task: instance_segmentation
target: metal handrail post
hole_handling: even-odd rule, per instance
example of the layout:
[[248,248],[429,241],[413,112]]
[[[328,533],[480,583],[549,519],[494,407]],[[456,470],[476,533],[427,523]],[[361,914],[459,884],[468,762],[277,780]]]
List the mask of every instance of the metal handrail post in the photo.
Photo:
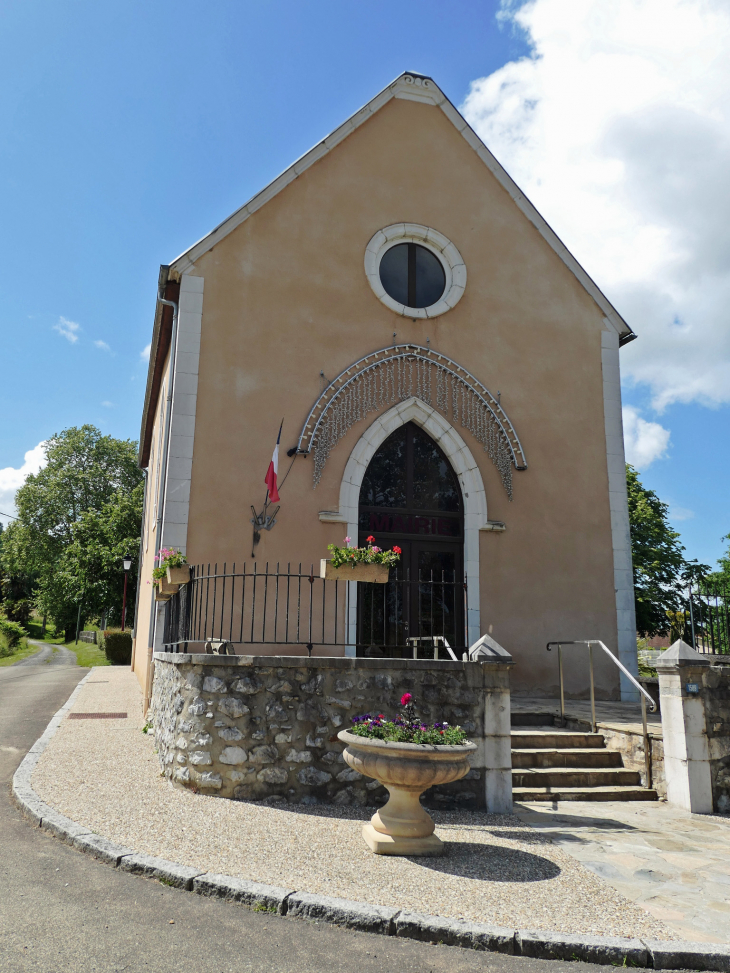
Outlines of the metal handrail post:
[[561,726],[565,727],[566,723],[565,716],[564,682],[562,650],[562,647],[559,643],[558,647],[559,661],[560,696],[561,712]]
[[594,675],[592,645],[589,644],[589,657],[590,679],[590,695],[592,719],[592,732],[596,734],[597,728],[595,705],[595,698]]
[[646,788],[652,788],[652,759],[650,742],[648,733],[646,709],[646,702],[644,696],[641,694],[642,722],[644,741],[645,762],[646,782]]

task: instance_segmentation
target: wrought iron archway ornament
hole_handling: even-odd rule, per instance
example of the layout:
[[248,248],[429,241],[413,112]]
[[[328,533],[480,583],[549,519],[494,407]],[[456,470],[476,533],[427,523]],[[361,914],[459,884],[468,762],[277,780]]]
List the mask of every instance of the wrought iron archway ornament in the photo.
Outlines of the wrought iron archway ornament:
[[389,346],[364,357],[339,374],[323,391],[308,415],[298,441],[297,452],[303,454],[314,453],[313,487],[319,483],[330,452],[354,424],[370,413],[414,397],[437,409],[452,422],[466,428],[481,443],[499,472],[508,496],[512,500],[512,469],[523,470],[528,468],[521,443],[499,400],[468,371],[443,354],[415,344]]

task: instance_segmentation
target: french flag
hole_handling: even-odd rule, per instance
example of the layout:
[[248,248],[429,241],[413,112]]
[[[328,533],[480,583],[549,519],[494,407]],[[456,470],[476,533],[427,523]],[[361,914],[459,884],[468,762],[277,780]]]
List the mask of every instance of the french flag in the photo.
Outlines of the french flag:
[[273,502],[279,502],[280,499],[277,484],[279,447],[281,434],[283,423],[282,419],[276,444],[274,448],[272,459],[269,465],[265,479],[268,492],[268,499]]

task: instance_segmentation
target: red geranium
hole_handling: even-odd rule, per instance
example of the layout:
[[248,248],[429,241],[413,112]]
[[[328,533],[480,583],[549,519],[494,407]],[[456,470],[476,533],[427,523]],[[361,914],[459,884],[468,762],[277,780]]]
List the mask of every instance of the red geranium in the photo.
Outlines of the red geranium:
[[408,705],[412,699],[412,694],[405,692],[401,698],[401,705],[404,706]]

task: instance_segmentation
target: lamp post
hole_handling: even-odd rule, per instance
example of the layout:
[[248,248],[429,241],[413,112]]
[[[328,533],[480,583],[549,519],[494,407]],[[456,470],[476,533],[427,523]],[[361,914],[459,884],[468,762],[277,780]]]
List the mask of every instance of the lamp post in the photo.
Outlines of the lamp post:
[[126,555],[123,557],[124,579],[124,591],[123,595],[122,618],[121,627],[123,632],[125,630],[126,610],[127,583],[128,579],[128,573],[131,567],[132,559],[130,555]]

